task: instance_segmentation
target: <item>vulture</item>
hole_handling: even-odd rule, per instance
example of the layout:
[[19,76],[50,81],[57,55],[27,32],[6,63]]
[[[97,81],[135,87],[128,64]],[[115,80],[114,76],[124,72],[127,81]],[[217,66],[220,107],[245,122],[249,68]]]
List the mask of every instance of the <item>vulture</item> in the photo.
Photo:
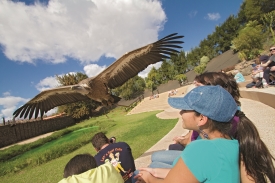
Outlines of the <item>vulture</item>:
[[179,52],[177,49],[183,48],[179,45],[183,43],[180,39],[185,36],[180,36],[175,33],[167,36],[155,42],[127,53],[125,54],[96,76],[85,79],[74,85],[55,87],[57,88],[48,89],[41,92],[25,104],[19,108],[13,113],[14,117],[27,118],[31,119],[34,114],[36,120],[40,112],[41,119],[46,112],[55,107],[62,105],[80,101],[91,100],[99,102],[103,105],[111,105],[119,101],[120,98],[113,95],[109,92],[109,90],[123,85],[126,81],[135,76],[149,65],[154,64],[165,59],[169,59],[173,55]]

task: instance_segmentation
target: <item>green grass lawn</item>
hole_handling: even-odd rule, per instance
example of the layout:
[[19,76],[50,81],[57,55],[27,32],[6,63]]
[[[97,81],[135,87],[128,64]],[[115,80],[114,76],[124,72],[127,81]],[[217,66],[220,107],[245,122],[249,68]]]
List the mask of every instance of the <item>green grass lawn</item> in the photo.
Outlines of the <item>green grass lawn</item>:
[[[75,126],[84,128],[88,125],[98,126],[97,130],[92,130],[88,133],[83,133],[87,130],[78,130],[52,142],[38,148],[34,152],[29,151],[20,156],[24,157],[26,154],[35,156],[35,153],[40,152],[46,149],[57,148],[68,141],[72,141],[77,138],[78,134],[89,135],[92,137],[93,134],[101,131],[106,132],[108,137],[115,136],[118,141],[123,141],[128,143],[132,149],[132,152],[135,159],[156,143],[159,140],[173,128],[177,121],[177,119],[169,120],[165,120],[159,119],[155,116],[159,111],[131,115],[127,116],[125,111],[121,108],[118,108],[108,113],[108,117],[104,115],[104,116],[93,118],[77,124]],[[0,177],[1,182],[6,183],[22,183],[31,182],[48,183],[57,182],[62,179],[63,174],[63,170],[67,162],[74,156],[81,153],[89,153],[93,155],[96,153],[91,143],[86,144],[71,153],[38,166],[32,167],[28,167],[17,173],[11,173],[4,176]]]

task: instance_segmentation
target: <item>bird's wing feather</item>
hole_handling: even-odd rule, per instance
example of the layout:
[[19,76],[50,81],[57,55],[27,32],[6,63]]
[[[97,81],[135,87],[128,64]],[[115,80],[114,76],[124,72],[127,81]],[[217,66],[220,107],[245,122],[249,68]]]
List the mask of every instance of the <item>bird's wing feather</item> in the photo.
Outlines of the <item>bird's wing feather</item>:
[[19,114],[21,119],[23,117],[25,118],[29,116],[29,120],[33,115],[34,113],[35,117],[36,118],[37,118],[40,111],[41,116],[49,110],[55,107],[66,104],[81,101],[90,99],[87,96],[83,95],[76,90],[72,90],[71,87],[76,86],[78,85],[71,85],[69,86],[64,86],[46,90],[43,91],[37,95],[32,99],[22,106],[16,110],[13,114],[16,118]]
[[184,42],[178,40],[184,36],[175,36],[178,34],[176,33],[167,36],[153,43],[149,44],[145,46],[132,51],[124,55],[112,64],[101,73],[93,79],[98,79],[102,80],[111,89],[122,85],[129,79],[137,75],[141,71],[145,69],[148,65],[158,63],[156,62],[162,61],[167,58],[169,59],[171,54],[172,55],[179,51],[175,50],[182,47],[178,45]]

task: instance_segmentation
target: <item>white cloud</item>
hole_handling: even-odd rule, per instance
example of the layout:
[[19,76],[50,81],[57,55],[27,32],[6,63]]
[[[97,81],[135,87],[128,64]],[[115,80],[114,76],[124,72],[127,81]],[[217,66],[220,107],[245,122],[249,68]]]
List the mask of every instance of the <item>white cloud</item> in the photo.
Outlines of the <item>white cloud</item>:
[[0,106],[4,106],[3,107],[1,110],[0,115],[1,117],[5,117],[7,119],[12,119],[13,113],[16,109],[17,108],[16,106],[20,103],[24,103],[28,101],[30,99],[25,99],[20,97],[10,96],[5,96],[4,98],[0,98]]
[[[52,114],[56,113],[58,108],[56,107],[50,110],[46,113],[47,116],[51,116]],[[40,113],[39,114],[40,116]]]
[[50,0],[47,5],[37,3],[34,5],[26,5],[21,2],[17,2],[6,0],[0,0],[0,43],[4,49],[4,54],[11,60],[33,63],[39,59],[43,60],[47,62],[58,63],[65,62],[67,57],[71,57],[78,60],[84,64],[88,64],[99,59],[103,55],[117,58],[126,52],[157,40],[158,34],[166,20],[166,16],[161,6],[161,2],[157,0],[95,0],[91,1],[83,0]]
[[150,72],[153,67],[155,67],[157,69],[161,67],[162,62],[157,62],[157,63],[149,65],[146,69],[139,73],[138,75],[143,78],[147,77],[148,73]]
[[216,21],[217,20],[221,18],[220,14],[218,13],[208,13],[206,18],[205,16],[205,19],[212,20]]
[[0,98],[0,105],[4,106],[4,108],[7,108],[15,106],[17,103],[22,102],[26,102],[30,99],[25,99],[20,97],[8,96],[7,96],[3,98]]
[[196,16],[198,12],[199,11],[193,11],[188,14],[190,18],[192,18]]
[[95,76],[101,72],[106,68],[106,65],[102,66],[100,66],[96,64],[89,64],[91,65],[87,65],[83,68],[85,72],[85,73],[88,77],[92,77]]
[[53,88],[58,86],[59,84],[55,77],[50,76],[52,77],[47,77],[39,82],[35,87],[36,87],[36,89],[40,91],[40,92],[45,90],[48,89]]
[[4,91],[3,96],[7,97],[5,96],[10,96],[11,95],[10,92],[5,92]]

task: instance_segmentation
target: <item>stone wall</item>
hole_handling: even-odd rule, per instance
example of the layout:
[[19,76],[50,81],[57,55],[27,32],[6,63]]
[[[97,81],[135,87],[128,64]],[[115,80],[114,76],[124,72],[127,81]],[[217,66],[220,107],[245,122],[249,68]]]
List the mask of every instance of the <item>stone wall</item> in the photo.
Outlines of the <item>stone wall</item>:
[[47,133],[62,129],[75,124],[75,123],[74,119],[68,116],[63,116],[65,117],[60,117],[52,119],[43,120],[31,121],[33,122],[18,123],[14,125],[10,125],[0,126],[0,148],[16,143],[20,141],[24,140],[41,135]]

